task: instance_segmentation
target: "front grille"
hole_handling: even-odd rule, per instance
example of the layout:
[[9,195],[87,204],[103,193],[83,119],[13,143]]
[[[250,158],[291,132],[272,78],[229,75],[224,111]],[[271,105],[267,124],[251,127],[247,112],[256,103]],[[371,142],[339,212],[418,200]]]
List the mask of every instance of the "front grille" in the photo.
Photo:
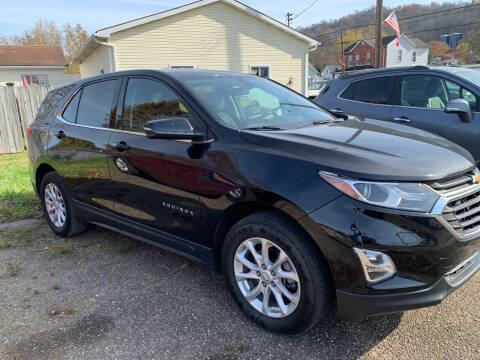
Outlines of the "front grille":
[[480,230],[480,185],[474,182],[475,173],[471,172],[459,177],[438,182],[427,184],[446,199],[446,204],[442,211],[442,215],[453,232],[465,239]]
[[472,171],[466,174],[459,177],[454,178],[446,180],[430,183],[429,186],[436,190],[439,194],[444,194],[455,191],[455,192],[468,187],[472,185],[475,174]]

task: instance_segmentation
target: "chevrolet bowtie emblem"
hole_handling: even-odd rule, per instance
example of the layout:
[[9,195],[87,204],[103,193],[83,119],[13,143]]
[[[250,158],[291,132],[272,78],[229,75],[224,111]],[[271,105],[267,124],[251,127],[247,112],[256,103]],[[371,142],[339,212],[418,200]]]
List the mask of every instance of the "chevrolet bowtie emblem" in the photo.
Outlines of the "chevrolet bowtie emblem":
[[480,173],[478,173],[474,176],[473,177],[473,183],[480,183]]

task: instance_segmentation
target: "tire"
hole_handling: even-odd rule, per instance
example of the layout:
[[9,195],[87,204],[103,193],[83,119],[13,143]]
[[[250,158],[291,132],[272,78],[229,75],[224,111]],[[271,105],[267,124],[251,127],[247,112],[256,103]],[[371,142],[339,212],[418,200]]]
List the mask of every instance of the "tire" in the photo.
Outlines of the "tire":
[[[48,172],[43,178],[40,187],[40,194],[41,206],[48,224],[53,232],[57,235],[63,237],[71,237],[79,234],[85,231],[87,227],[87,223],[76,216],[74,211],[69,193],[64,184],[60,176],[55,172]],[[55,196],[59,199],[58,203],[63,203],[63,207],[59,206],[59,208],[64,208],[64,217],[63,221],[59,220],[60,216],[56,217],[58,221],[52,218],[48,212],[48,206],[45,194],[47,191],[47,196],[52,193],[52,189],[56,189]]]
[[[234,299],[246,316],[259,325],[271,331],[286,334],[296,333],[313,327],[332,309],[333,295],[332,281],[328,265],[319,250],[293,220],[279,213],[272,211],[263,211],[246,217],[234,225],[227,235],[222,250],[222,265],[228,287]],[[267,262],[263,257],[257,262],[249,249],[252,244],[257,254],[263,255],[262,246],[266,243]],[[268,267],[256,272],[257,279],[244,279],[244,275],[255,277],[255,271],[266,262],[270,263]],[[283,251],[288,258],[278,268],[279,251]],[[246,296],[255,294],[259,286],[261,294],[255,300],[247,300]],[[281,296],[282,308],[277,299],[278,293],[287,294],[284,289],[288,290],[288,297]],[[269,299],[266,308],[263,300],[266,292]],[[274,269],[276,264],[277,273],[268,272],[269,268]],[[287,274],[292,279],[284,279],[280,274]],[[245,260],[249,261],[245,266]]]

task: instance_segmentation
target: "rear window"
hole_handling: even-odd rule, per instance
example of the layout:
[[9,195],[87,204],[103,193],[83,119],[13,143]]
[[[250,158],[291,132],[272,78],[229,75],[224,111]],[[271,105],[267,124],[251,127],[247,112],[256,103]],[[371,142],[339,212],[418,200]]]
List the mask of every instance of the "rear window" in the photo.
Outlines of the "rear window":
[[109,80],[95,83],[85,86],[82,91],[77,114],[77,124],[99,127],[110,127],[111,113],[117,82],[116,78],[115,80]]
[[358,81],[353,83],[342,93],[340,97],[346,99],[362,102],[376,104],[390,104],[391,102],[389,99],[389,85],[391,77],[379,77],[370,79]]

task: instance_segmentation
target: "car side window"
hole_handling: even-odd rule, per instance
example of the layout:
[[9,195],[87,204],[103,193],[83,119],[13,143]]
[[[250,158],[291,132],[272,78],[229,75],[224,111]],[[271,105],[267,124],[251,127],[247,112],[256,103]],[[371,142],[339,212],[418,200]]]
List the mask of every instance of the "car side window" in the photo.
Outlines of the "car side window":
[[342,93],[340,96],[341,98],[349,100],[352,100],[353,96],[354,86],[354,84],[350,84]]
[[180,116],[185,116],[190,112],[187,108],[181,101],[176,94],[165,85],[158,81],[144,78],[129,78],[124,101],[123,112],[123,129],[133,131],[144,132],[143,125],[148,121],[167,117]]
[[63,119],[69,122],[74,123],[76,122],[77,111],[80,98],[81,95],[81,91],[78,91],[73,98],[69,103],[65,109],[62,115]]
[[471,111],[477,111],[477,98],[472,92],[453,82],[448,80],[443,80],[445,84],[447,90],[448,96],[448,101],[459,99],[463,99],[467,101],[470,105]]
[[110,123],[113,118],[111,112],[117,84],[117,79],[113,80],[108,80],[91,84],[84,87],[80,99],[77,115],[77,124],[99,127],[110,127]]
[[449,101],[461,98],[468,101],[473,111],[477,111],[477,97],[468,90],[453,82],[436,76],[424,75],[409,75],[402,77],[400,87],[400,105],[406,106],[417,107],[432,109],[444,109],[446,105]]
[[472,111],[478,111],[478,101],[476,96],[470,91],[464,88],[462,88],[462,98],[469,102],[470,106]]
[[340,97],[345,99],[349,99],[360,102],[375,104],[380,104],[385,105],[390,104],[389,97],[389,90],[390,77],[378,77],[375,78],[357,81],[352,84],[344,91]]
[[448,96],[449,92],[455,93],[456,89],[452,87],[448,91],[441,78],[435,76],[423,75],[409,75],[401,78],[400,89],[400,105],[414,107],[434,109],[444,109],[448,101]]

